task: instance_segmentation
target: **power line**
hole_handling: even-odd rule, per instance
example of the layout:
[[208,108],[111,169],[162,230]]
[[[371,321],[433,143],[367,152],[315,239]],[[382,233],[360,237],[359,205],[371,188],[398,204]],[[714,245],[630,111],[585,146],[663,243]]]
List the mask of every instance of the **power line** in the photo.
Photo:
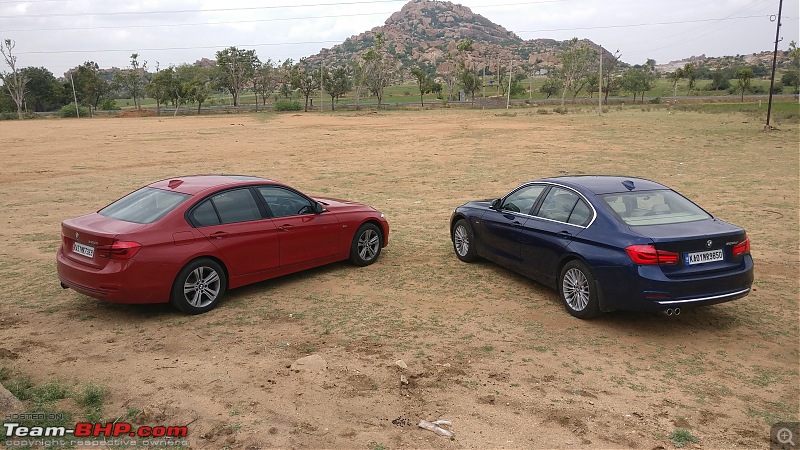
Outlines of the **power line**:
[[[89,30],[114,29],[117,30],[121,29],[136,28],[148,28],[198,26],[215,25],[228,25],[254,23],[283,21],[304,20],[330,18],[350,17],[380,15],[392,14],[394,12],[377,12],[375,13],[368,13],[346,14],[298,17],[245,20],[209,22],[182,23],[162,24],[133,25],[119,26],[120,25],[108,26],[80,27],[48,28],[24,29],[17,29],[3,30],[7,32],[31,32],[54,31]],[[46,0],[49,1],[57,1],[55,0]]]
[[[757,15],[759,16],[731,17],[720,19],[699,19],[683,21],[665,22],[643,23],[625,25],[548,29],[529,31],[522,31],[518,33],[530,33],[560,31],[570,31],[599,29],[618,28],[627,28],[647,26],[668,25],[706,22],[713,21],[717,22],[723,20],[742,20],[750,18],[754,18],[769,17]],[[19,52],[20,55],[43,54],[74,53],[103,53],[139,51],[159,51],[204,49],[224,48],[229,46],[200,46],[178,47],[154,48],[126,49],[104,49],[82,50],[42,51]],[[341,40],[334,41],[281,42],[251,44],[242,44],[236,46],[243,47],[253,47],[287,45],[324,44],[341,44]],[[147,25],[141,27],[166,27],[179,26],[174,24],[172,25]],[[238,21],[230,23],[237,23],[258,22],[258,21]],[[341,15],[329,17],[347,17],[350,15]],[[265,19],[265,21],[274,20],[278,19]],[[137,26],[133,26],[129,28],[137,28]],[[110,28],[108,27],[96,27],[99,28]]]
[[[300,4],[290,5],[277,5],[250,7],[239,7],[204,9],[160,10],[134,11],[100,12],[64,13],[32,14],[6,16],[0,16],[0,19],[39,18],[66,17],[107,16],[120,16],[174,14],[220,12],[247,11],[285,9],[291,9],[311,7],[380,4],[405,2],[408,0],[365,0],[361,1],[355,1],[328,3]],[[506,6],[514,6],[536,4],[565,2],[571,0],[535,0],[533,1],[473,6],[473,8]],[[0,3],[18,3],[9,1],[0,1]],[[58,0],[42,0],[50,2]]]
[[398,3],[406,0],[370,0],[368,1],[358,1],[327,3],[284,5],[249,7],[225,8],[199,9],[169,10],[128,11],[108,12],[57,13],[51,14],[39,14],[4,16],[0,16],[0,19],[41,18],[64,17],[108,16],[139,15],[180,14],[191,13],[221,12],[266,10],[308,7],[333,6],[354,5],[392,3]]
[[751,15],[753,16],[748,16],[732,18],[710,19],[700,19],[679,21],[663,22],[640,23],[636,24],[616,25],[585,27],[561,28],[516,31],[516,33],[536,33],[545,32],[568,31],[580,31],[602,29],[629,28],[644,26],[670,25],[709,22],[714,22],[724,20],[758,18],[769,17],[762,15]]
[[[161,51],[184,50],[229,48],[230,45],[218,46],[202,46],[180,47],[150,48],[124,49],[81,50],[40,51],[22,52],[16,53],[29,55],[38,54],[52,54],[75,53],[103,53],[126,52]],[[338,40],[336,41],[317,41],[295,42],[264,43],[254,44],[244,44],[234,45],[237,47],[254,47],[273,46],[296,45],[342,43]]]

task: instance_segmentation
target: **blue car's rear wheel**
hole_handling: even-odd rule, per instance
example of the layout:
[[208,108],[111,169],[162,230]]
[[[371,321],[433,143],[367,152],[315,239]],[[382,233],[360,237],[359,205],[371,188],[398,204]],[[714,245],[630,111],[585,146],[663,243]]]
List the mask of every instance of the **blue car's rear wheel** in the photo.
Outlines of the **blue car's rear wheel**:
[[466,219],[459,219],[453,229],[453,242],[455,253],[460,260],[466,262],[471,262],[476,259],[476,255],[474,247],[474,236],[470,226]]
[[587,266],[580,261],[575,260],[567,263],[561,270],[559,280],[559,293],[566,309],[571,315],[583,319],[587,319],[595,317],[600,314],[597,296],[597,288],[591,272]]

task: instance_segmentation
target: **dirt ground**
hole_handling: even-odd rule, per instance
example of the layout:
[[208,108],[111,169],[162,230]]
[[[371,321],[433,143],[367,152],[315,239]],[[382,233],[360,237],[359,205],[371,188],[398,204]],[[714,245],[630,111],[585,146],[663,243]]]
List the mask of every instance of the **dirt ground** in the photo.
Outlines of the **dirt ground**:
[[[589,112],[545,115],[533,110],[362,112],[10,121],[0,124],[0,367],[38,382],[95,383],[107,389],[103,415],[111,421],[134,411],[137,424],[188,425],[191,449],[323,448],[384,449],[409,448],[675,448],[669,436],[680,427],[699,439],[686,448],[768,448],[770,423],[800,419],[799,242],[799,126],[785,123],[769,134],[750,116],[614,109],[601,117]],[[386,213],[391,225],[390,243],[377,263],[361,269],[342,263],[233,290],[219,308],[200,316],[184,316],[166,305],[134,306],[107,304],[59,287],[54,262],[62,219],[90,212],[153,180],[195,173],[251,174],[283,181],[311,195],[327,195],[364,202]],[[745,226],[751,239],[757,275],[752,295],[734,302],[684,312],[679,316],[615,312],[589,322],[568,316],[553,290],[488,263],[463,264],[455,258],[447,230],[453,208],[471,199],[499,197],[525,180],[562,174],[622,174],[649,178],[672,186],[724,220]],[[453,440],[416,427],[418,420],[451,419]],[[328,365],[321,371],[289,369],[295,359],[318,354]]]

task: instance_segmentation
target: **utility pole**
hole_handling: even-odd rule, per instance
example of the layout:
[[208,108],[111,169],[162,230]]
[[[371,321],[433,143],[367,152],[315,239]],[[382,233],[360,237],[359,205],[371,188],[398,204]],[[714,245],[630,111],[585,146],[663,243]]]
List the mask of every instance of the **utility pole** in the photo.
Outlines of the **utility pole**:
[[507,109],[509,109],[510,105],[510,96],[511,86],[513,67],[513,59],[510,60],[509,71],[509,82],[507,96]]
[[598,84],[599,88],[598,93],[599,91],[598,97],[599,105],[598,114],[602,116],[602,93],[603,71],[602,67],[603,59],[603,49],[601,45],[599,51],[600,56],[599,63],[599,67]]
[[780,0],[779,5],[779,9],[777,19],[777,25],[775,43],[772,67],[771,82],[770,87],[768,108],[767,117],[765,128],[765,131],[771,131],[770,119],[772,102],[773,98],[773,90],[775,78],[776,61],[778,48],[778,44],[780,40],[781,15],[782,11],[782,6],[783,0]]
[[75,101],[76,111],[77,118],[80,118],[79,109],[77,101],[76,93],[73,76],[70,73],[70,79],[72,86],[74,101]]
[[486,59],[486,55],[484,55],[483,67],[482,84],[483,92],[481,96],[485,98],[486,87],[485,76],[487,62]]

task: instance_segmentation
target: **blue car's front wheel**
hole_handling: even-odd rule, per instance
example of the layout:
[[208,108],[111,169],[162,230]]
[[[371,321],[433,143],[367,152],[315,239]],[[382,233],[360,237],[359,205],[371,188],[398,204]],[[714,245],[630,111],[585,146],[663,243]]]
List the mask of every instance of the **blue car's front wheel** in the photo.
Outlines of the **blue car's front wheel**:
[[454,225],[452,239],[456,256],[462,261],[467,262],[471,262],[475,260],[477,256],[474,247],[474,235],[470,226],[466,219],[461,219]]
[[588,267],[582,262],[577,260],[573,260],[564,265],[560,273],[559,282],[559,293],[565,307],[570,314],[581,319],[589,319],[595,317],[600,314],[597,297],[597,290],[593,276]]

